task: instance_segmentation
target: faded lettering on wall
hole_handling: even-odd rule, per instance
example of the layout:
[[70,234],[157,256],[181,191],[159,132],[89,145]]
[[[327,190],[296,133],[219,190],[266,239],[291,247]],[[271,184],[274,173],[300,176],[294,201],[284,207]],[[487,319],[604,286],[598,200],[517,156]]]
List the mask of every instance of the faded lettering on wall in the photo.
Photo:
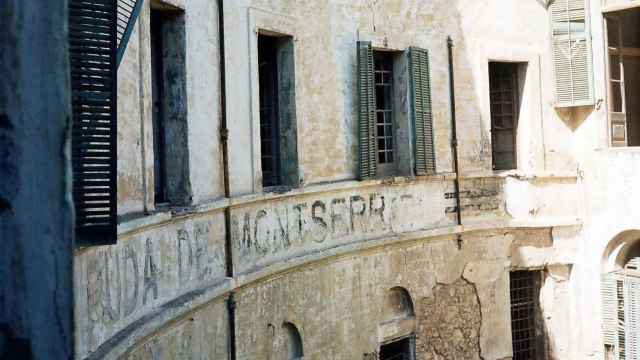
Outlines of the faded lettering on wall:
[[235,209],[232,214],[232,240],[236,249],[235,254],[239,270],[248,270],[260,261],[260,265],[282,256],[295,256],[295,253],[357,241],[373,239],[392,233],[401,233],[451,224],[450,218],[444,210],[453,204],[453,200],[445,197],[444,184],[434,184],[438,189],[432,192],[423,188],[414,190],[409,186],[392,186],[365,193],[346,193],[316,198],[308,197],[292,201],[285,200],[263,203],[259,206]]

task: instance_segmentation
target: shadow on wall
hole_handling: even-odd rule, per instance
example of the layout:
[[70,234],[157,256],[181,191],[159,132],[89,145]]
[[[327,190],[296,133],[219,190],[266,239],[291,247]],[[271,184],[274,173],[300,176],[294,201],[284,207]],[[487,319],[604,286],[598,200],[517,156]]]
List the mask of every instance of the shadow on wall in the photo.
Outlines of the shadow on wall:
[[580,107],[555,108],[556,113],[566,126],[573,132],[577,130],[583,123],[597,108],[596,106],[582,106]]
[[268,331],[271,346],[267,355],[267,360],[291,360],[302,359],[304,355],[302,337],[297,327],[292,323],[288,322],[284,322],[280,328],[278,328],[272,324],[268,324]]
[[602,273],[605,274],[614,271],[623,269],[625,264],[632,258],[640,256],[640,230],[633,229],[624,231],[615,236],[608,244],[604,251],[602,258]]

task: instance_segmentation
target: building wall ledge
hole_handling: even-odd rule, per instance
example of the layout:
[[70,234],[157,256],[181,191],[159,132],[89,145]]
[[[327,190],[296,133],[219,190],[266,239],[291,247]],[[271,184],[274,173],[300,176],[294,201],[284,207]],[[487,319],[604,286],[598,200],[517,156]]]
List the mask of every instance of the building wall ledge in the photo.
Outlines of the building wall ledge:
[[[440,173],[442,174],[414,177],[397,177],[364,181],[350,180],[310,185],[284,192],[268,192],[236,196],[231,198],[217,199],[192,206],[173,209],[163,209],[156,212],[129,217],[125,220],[121,220],[118,225],[118,238],[127,237],[140,232],[191,216],[200,216],[215,212],[222,211],[228,207],[234,208],[271,201],[276,201],[300,196],[323,195],[343,191],[368,188],[385,185],[404,185],[431,182],[438,182],[453,181],[456,173]],[[460,180],[491,178],[512,178],[524,181],[546,179],[550,181],[559,180],[575,180],[578,176],[577,172],[537,172],[533,173],[514,170],[502,171],[478,172],[462,175]],[[640,147],[635,148],[607,149],[609,151],[615,151],[640,152]],[[83,250],[78,248],[77,252]]]

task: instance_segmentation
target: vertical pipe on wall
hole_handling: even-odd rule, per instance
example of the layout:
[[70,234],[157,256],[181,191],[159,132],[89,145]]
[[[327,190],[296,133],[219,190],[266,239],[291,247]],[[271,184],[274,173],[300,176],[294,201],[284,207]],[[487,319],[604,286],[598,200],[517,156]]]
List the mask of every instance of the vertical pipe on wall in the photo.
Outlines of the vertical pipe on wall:
[[[461,210],[460,191],[458,151],[457,131],[456,120],[456,111],[454,73],[454,67],[453,48],[454,46],[452,38],[449,36],[447,39],[448,57],[449,63],[449,77],[450,99],[451,120],[452,134],[452,158],[455,175],[454,187],[456,202],[457,225],[462,225]],[[457,236],[458,243],[459,248],[462,243],[461,234]]]
[[[228,134],[226,108],[226,78],[225,55],[224,8],[224,4],[223,0],[217,0],[218,22],[219,48],[219,65],[220,87],[220,136],[222,148],[223,162],[223,175],[224,195],[228,200],[231,196],[230,192],[229,177],[228,144]],[[227,302],[228,328],[228,360],[236,360],[235,335],[235,300],[233,291],[228,294]],[[233,277],[233,259],[231,239],[231,210],[229,206],[226,206],[224,211],[225,225],[225,253],[226,277]]]

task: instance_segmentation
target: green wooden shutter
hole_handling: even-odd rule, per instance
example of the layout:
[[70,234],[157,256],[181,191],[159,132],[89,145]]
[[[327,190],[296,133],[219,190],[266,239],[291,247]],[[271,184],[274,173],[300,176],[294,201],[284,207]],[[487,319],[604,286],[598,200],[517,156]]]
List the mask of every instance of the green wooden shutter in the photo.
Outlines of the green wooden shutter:
[[555,77],[556,105],[562,107],[594,105],[592,63],[592,51],[587,12],[586,0],[556,0],[551,6],[553,56]]
[[433,130],[433,117],[431,97],[430,76],[429,58],[427,50],[414,47],[411,47],[409,51],[409,65],[410,85],[414,134],[414,147],[415,167],[416,175],[434,174],[436,170]]
[[72,148],[73,194],[75,208],[77,241],[82,244],[111,244],[116,242],[117,212],[117,154],[116,108],[117,100],[116,40],[117,36],[116,23],[117,17],[116,0],[69,0],[69,51],[72,98]]
[[377,166],[376,155],[376,131],[375,124],[376,120],[375,105],[374,62],[372,46],[370,42],[359,41],[357,45],[358,69],[358,96],[359,102],[358,125],[359,151],[359,176],[361,180],[371,179],[376,177],[376,170]]

